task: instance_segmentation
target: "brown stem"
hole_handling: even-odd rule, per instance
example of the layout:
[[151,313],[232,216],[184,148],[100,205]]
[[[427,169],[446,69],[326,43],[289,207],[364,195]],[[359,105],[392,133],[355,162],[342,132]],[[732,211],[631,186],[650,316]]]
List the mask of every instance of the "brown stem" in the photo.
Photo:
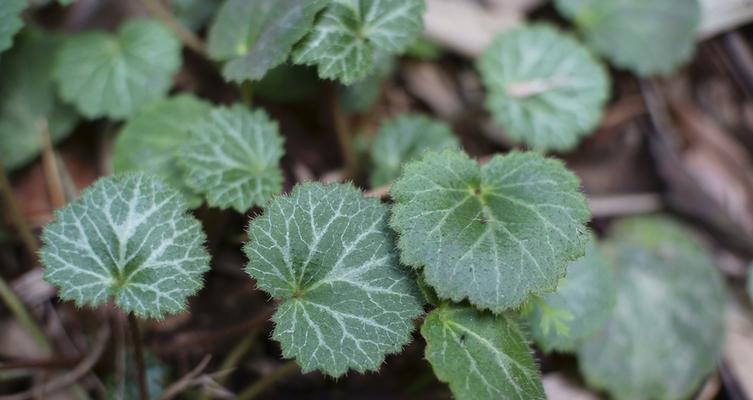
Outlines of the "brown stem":
[[61,180],[61,175],[58,167],[58,163],[50,135],[48,122],[45,119],[38,122],[38,128],[40,133],[42,146],[42,157],[43,167],[50,197],[52,204],[55,209],[63,207],[67,201]]
[[141,0],[142,4],[155,16],[159,19],[172,30],[173,30],[184,45],[199,54],[205,57],[207,56],[207,51],[202,40],[176,20],[172,13],[158,0]]
[[138,326],[138,322],[135,316],[131,312],[128,316],[128,323],[134,348],[134,355],[136,367],[136,374],[138,383],[139,395],[140,400],[148,400],[149,398],[146,380],[146,373],[144,359],[143,345]]
[[352,177],[355,173],[357,169],[357,160],[353,150],[352,139],[349,123],[347,116],[343,113],[340,101],[339,89],[336,85],[332,85],[330,97],[331,99],[331,108],[335,132],[337,136],[341,151],[345,164],[345,171],[346,179]]
[[36,259],[39,247],[37,241],[20,210],[13,193],[8,176],[4,167],[0,161],[0,196],[12,219],[14,225],[32,259]]

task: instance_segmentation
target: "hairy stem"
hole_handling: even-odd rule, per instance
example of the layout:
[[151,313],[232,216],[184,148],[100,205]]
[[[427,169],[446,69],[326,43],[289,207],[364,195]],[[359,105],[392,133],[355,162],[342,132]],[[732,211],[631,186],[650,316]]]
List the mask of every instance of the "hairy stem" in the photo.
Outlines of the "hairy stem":
[[148,400],[149,398],[147,387],[143,345],[138,326],[138,322],[135,316],[131,312],[128,316],[128,323],[134,348],[134,356],[136,367],[136,374],[138,383],[139,395],[139,400]]
[[199,54],[205,57],[207,56],[207,51],[205,45],[201,39],[192,32],[184,27],[162,3],[158,0],[140,0],[149,11],[152,14],[159,19],[172,30],[173,30],[184,45]]
[[34,319],[20,300],[1,276],[0,278],[0,297],[5,304],[18,320],[23,328],[31,337],[40,349],[46,354],[50,354],[51,348],[47,338]]
[[253,399],[283,378],[299,370],[298,364],[294,361],[289,361],[271,373],[261,378],[241,392],[236,398],[236,400],[249,400]]

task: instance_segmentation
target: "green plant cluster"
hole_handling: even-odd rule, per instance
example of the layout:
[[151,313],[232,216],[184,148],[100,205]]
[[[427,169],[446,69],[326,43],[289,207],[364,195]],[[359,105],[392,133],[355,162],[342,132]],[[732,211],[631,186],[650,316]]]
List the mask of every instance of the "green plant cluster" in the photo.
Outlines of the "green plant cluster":
[[[534,151],[515,151],[480,162],[467,155],[449,125],[422,115],[403,115],[383,122],[368,150],[370,185],[391,185],[388,203],[369,196],[351,183],[299,183],[283,195],[285,143],[279,125],[266,111],[241,103],[220,107],[189,93],[168,94],[181,63],[181,40],[169,27],[154,19],[129,19],[114,32],[83,32],[68,37],[28,27],[20,33],[24,0],[0,2],[0,51],[10,48],[0,59],[0,160],[11,170],[30,162],[41,149],[38,120],[47,120],[54,143],[70,134],[79,118],[125,121],[114,145],[113,176],[100,179],[62,210],[44,230],[41,257],[47,281],[59,288],[60,298],[91,307],[111,301],[128,314],[155,319],[186,311],[188,298],[200,290],[211,262],[201,224],[191,211],[201,205],[238,211],[260,210],[248,223],[245,270],[259,288],[277,300],[272,338],[280,343],[284,358],[294,358],[304,371],[318,370],[330,376],[378,370],[388,354],[398,353],[410,342],[417,322],[426,345],[425,358],[458,399],[546,398],[529,341],[533,340],[542,350],[576,353],[587,382],[619,398],[687,398],[714,366],[721,350],[723,292],[721,280],[700,245],[675,221],[659,216],[629,219],[617,224],[603,242],[587,229],[591,213],[577,177],[561,162],[540,152],[570,150],[598,126],[609,92],[609,74],[594,53],[642,75],[667,72],[689,57],[697,23],[696,2],[684,8],[672,34],[683,46],[652,42],[647,51],[626,40],[624,14],[637,18],[658,2],[559,0],[556,6],[577,25],[587,43],[550,25],[535,23],[501,34],[476,63],[487,90],[487,107],[509,137]],[[423,0],[226,0],[220,4],[208,29],[207,56],[218,63],[226,80],[248,86],[293,65],[314,66],[320,78],[340,81],[353,94],[370,93],[354,110],[368,109],[380,81],[391,73],[396,57],[415,43],[422,29]],[[662,36],[667,22],[658,17],[645,21],[651,34]],[[51,55],[53,63],[35,63],[41,53]]]

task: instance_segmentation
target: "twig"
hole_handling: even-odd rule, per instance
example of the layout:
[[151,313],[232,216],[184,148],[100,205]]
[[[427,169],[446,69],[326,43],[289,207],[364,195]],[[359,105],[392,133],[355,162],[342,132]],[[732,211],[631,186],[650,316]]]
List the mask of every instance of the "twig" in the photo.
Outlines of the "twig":
[[289,361],[271,373],[261,378],[241,392],[236,398],[236,400],[251,400],[266,390],[281,379],[299,370],[298,364],[294,361]]
[[40,133],[42,148],[42,161],[47,185],[52,204],[55,209],[63,207],[66,202],[66,198],[62,183],[56,155],[51,141],[48,122],[43,119],[38,122],[38,129]]
[[663,206],[662,198],[659,194],[650,193],[646,194],[635,194],[621,195],[592,197],[588,199],[589,207],[591,208],[593,217],[609,217],[649,213],[660,211]]
[[153,14],[172,30],[173,30],[184,45],[202,56],[207,57],[207,51],[203,41],[192,32],[184,27],[181,23],[177,21],[171,12],[158,0],[141,0],[142,4]]
[[[249,333],[246,337],[237,343],[222,362],[219,368],[220,371],[228,371],[234,369],[245,354],[249,351],[256,339],[260,330],[256,329]],[[217,379],[216,383],[221,386],[225,383],[225,376]],[[201,400],[209,400],[209,394],[207,393],[201,396]]]
[[334,127],[338,140],[345,165],[345,179],[349,178],[353,176],[357,169],[357,161],[353,150],[351,133],[348,120],[342,110],[338,87],[333,84],[330,89],[331,109]]
[[2,277],[0,277],[0,297],[6,305],[16,317],[21,325],[45,354],[48,354],[52,351],[50,345],[45,335],[27,309]]
[[364,193],[366,197],[384,198],[388,197],[392,186],[391,182],[390,184],[385,185],[375,188],[369,190]]
[[159,398],[159,400],[170,400],[192,386],[196,377],[200,375],[207,366],[211,359],[211,355],[207,354],[195,368],[167,388]]
[[261,311],[259,315],[250,320],[222,329],[205,333],[198,334],[194,334],[184,339],[174,340],[172,344],[165,346],[161,346],[154,349],[159,355],[167,355],[179,350],[187,348],[195,347],[204,343],[216,343],[221,339],[228,336],[235,335],[248,332],[268,322],[272,314],[273,310],[270,308]]
[[134,355],[136,367],[136,374],[138,383],[139,395],[140,400],[148,400],[149,397],[146,380],[146,373],[144,359],[143,345],[138,326],[138,322],[135,315],[128,313],[128,323],[134,348]]
[[32,258],[36,258],[39,248],[38,243],[36,239],[22,214],[13,194],[9,179],[5,169],[0,161],[0,197],[11,216],[13,223],[21,238],[28,252]]
[[88,373],[99,359],[103,353],[110,335],[110,330],[108,324],[103,324],[98,332],[96,341],[88,355],[74,368],[68,372],[38,386],[33,387],[27,391],[7,396],[0,396],[0,400],[22,400],[31,399],[38,394],[53,393],[67,387],[72,385]]

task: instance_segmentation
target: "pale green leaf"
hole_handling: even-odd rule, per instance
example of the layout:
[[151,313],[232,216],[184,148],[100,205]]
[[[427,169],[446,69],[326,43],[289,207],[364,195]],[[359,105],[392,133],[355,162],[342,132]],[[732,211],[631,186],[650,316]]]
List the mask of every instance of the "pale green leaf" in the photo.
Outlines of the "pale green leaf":
[[4,167],[11,170],[25,165],[39,154],[42,142],[41,121],[47,121],[50,138],[55,144],[70,134],[78,118],[72,108],[62,103],[57,97],[52,79],[52,68],[51,63],[39,61],[55,54],[61,42],[60,38],[40,31],[26,30],[17,37],[15,46],[8,52],[4,54],[0,67],[0,159]]
[[54,74],[63,98],[77,107],[82,114],[89,118],[105,117],[116,118],[124,118],[130,116],[140,107],[150,101],[164,97],[172,83],[172,77],[181,63],[181,44],[166,27],[155,21],[143,19],[134,19],[124,23],[116,35],[100,32],[84,33],[67,40],[57,57]]
[[532,308],[527,316],[533,337],[539,346],[546,351],[574,351],[582,341],[596,333],[610,317],[615,301],[615,287],[613,267],[611,263],[602,253],[593,240],[588,243],[585,256],[568,265],[567,274],[555,293],[548,293],[534,300]]
[[445,151],[440,153],[429,152],[420,160],[406,165],[401,176],[392,187],[391,195],[395,202],[390,225],[400,234],[399,245],[402,263],[422,268],[427,282],[436,289],[439,296],[457,301],[467,298],[478,307],[498,312],[521,305],[531,293],[538,294],[554,290],[569,263],[583,254],[588,237],[585,224],[591,217],[584,196],[579,192],[579,180],[557,160],[545,158],[537,153],[513,153],[495,156],[487,164],[480,166],[463,153],[455,151]]
[[590,46],[608,58],[615,66],[628,69],[642,76],[669,73],[690,59],[694,51],[696,36],[700,21],[701,8],[698,0],[558,0],[554,2],[562,14],[572,19],[582,32]]
[[687,399],[714,368],[721,355],[724,335],[724,313],[725,295],[720,275],[701,245],[677,222],[665,217],[640,217],[621,221],[614,229],[606,248],[607,254],[614,258],[616,268],[617,298],[612,317],[598,335],[588,340],[578,353],[580,367],[590,385],[608,391],[615,399]]
[[190,127],[209,116],[211,105],[190,95],[180,95],[175,97],[157,101],[146,106],[130,118],[120,133],[115,144],[113,160],[113,168],[116,173],[130,171],[144,171],[160,177],[168,184],[181,192],[191,208],[199,207],[203,198],[186,184],[186,171],[177,163],[181,146],[190,138]]
[[423,28],[422,14],[425,8],[425,0],[331,0],[330,4],[316,22],[313,29],[297,47],[293,54],[294,62],[310,65],[317,65],[321,77],[327,79],[336,79],[348,85],[366,78],[375,69],[372,62],[375,52],[396,53],[403,52],[416,38]]
[[262,206],[274,195],[281,191],[283,179],[279,161],[283,154],[283,140],[279,133],[278,125],[262,110],[250,111],[242,105],[236,105],[230,108],[222,107],[212,110],[209,116],[195,123],[191,128],[191,138],[180,150],[179,160],[187,172],[186,182],[190,188],[206,197],[209,205],[225,209],[231,207],[242,213],[254,206]]
[[57,211],[53,222],[46,226],[42,235],[44,245],[39,255],[45,268],[45,280],[59,288],[59,296],[65,300],[72,300],[79,306],[95,306],[113,299],[115,304],[124,311],[142,317],[162,318],[166,315],[186,311],[186,298],[197,292],[203,285],[202,276],[209,268],[209,256],[204,247],[205,236],[199,221],[186,213],[186,206],[180,194],[157,179],[141,173],[132,173],[114,177],[102,178],[82,193],[80,199]]
[[495,315],[466,306],[454,305],[443,305],[433,311],[427,316],[420,332],[426,341],[425,355],[440,380],[448,383],[455,398],[459,400],[476,400],[519,399],[524,400],[545,399],[542,383],[526,339],[514,320],[504,315]]
[[420,115],[404,115],[388,121],[381,126],[371,148],[371,158],[373,165],[370,177],[371,187],[377,187],[387,184],[399,176],[402,166],[405,162],[412,161],[418,158],[425,152],[431,150],[440,150],[460,147],[459,141],[445,123]]
[[589,135],[601,120],[604,104],[608,98],[610,82],[605,68],[573,37],[548,25],[537,24],[518,28],[500,35],[483,54],[478,64],[488,95],[486,104],[495,122],[503,127],[506,136],[533,149],[562,151],[571,149],[579,143],[582,137]]
[[21,18],[21,14],[27,6],[27,0],[2,0],[0,3],[0,53],[10,48],[13,43],[13,38],[18,31],[23,27],[23,21]]
[[246,270],[256,281],[258,287],[281,301],[273,318],[275,325],[273,338],[281,343],[283,354],[286,358],[295,358],[305,372],[317,369],[331,376],[340,376],[350,368],[360,372],[378,369],[387,354],[398,352],[410,339],[414,319],[423,312],[421,298],[411,271],[399,265],[393,243],[393,237],[387,225],[387,208],[376,199],[368,199],[351,185],[309,183],[297,186],[290,195],[278,197],[267,207],[263,215],[252,220],[248,229],[249,243],[243,248],[250,261]]
[[317,13],[327,6],[330,0],[227,0],[221,7],[209,30],[208,51],[213,59],[227,61],[223,68],[223,74],[226,79],[238,82],[246,80],[258,80],[264,77],[268,71],[286,60],[294,44],[306,35],[310,30]]

